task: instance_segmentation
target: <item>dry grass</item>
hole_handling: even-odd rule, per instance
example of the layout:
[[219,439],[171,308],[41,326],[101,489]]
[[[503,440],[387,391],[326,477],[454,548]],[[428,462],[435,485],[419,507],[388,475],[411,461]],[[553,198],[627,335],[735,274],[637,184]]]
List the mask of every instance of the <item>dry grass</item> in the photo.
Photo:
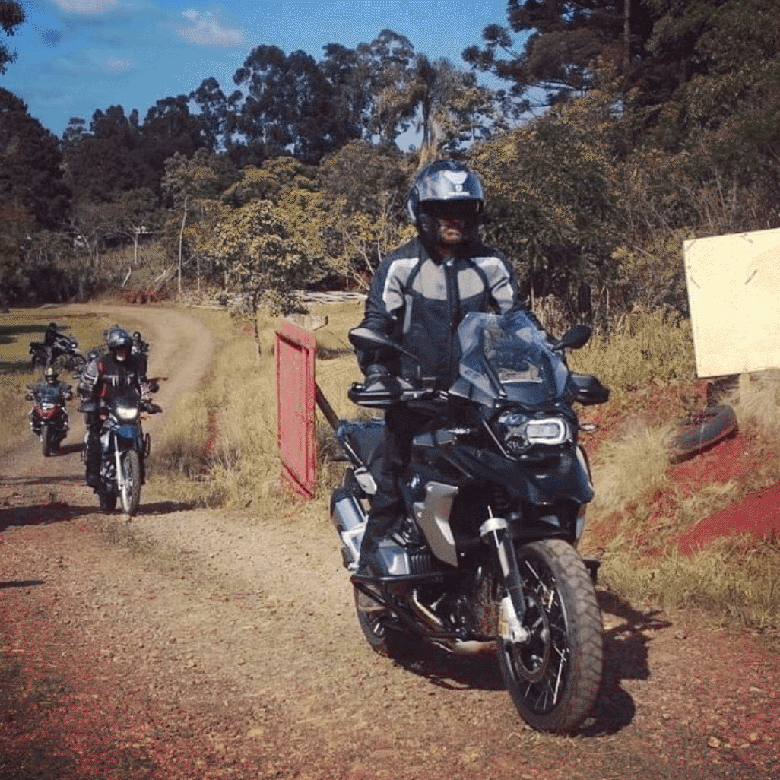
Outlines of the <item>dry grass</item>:
[[574,370],[597,375],[617,396],[642,386],[687,381],[695,377],[695,359],[690,321],[680,321],[661,310],[648,313],[637,311],[616,321],[607,333],[596,332],[584,348],[570,353],[569,362]]
[[655,493],[666,486],[669,463],[669,441],[672,430],[670,424],[655,429],[637,423],[632,425],[619,437],[605,442],[600,449],[598,462],[593,468],[593,480],[596,494],[591,511],[605,515],[624,511],[627,506]]
[[654,559],[637,560],[636,554],[618,551],[608,557],[600,573],[602,584],[629,600],[658,603],[668,608],[692,608],[703,611],[720,622],[728,622],[775,634],[780,626],[778,607],[780,600],[780,546],[772,539],[758,541],[750,536],[719,539],[713,545],[693,556],[684,556],[674,551]]
[[[218,339],[218,352],[210,377],[202,390],[178,401],[167,415],[166,426],[153,455],[154,486],[174,496],[207,505],[222,505],[228,507],[264,507],[268,500],[278,508],[281,466],[278,448],[277,430],[275,334],[279,324],[279,318],[260,312],[257,321],[257,340],[252,334],[254,323],[230,318],[228,314],[197,310],[193,312],[204,318]],[[345,333],[360,321],[361,306],[352,303],[311,308],[312,315],[326,313],[329,323],[316,331],[318,359],[317,381],[337,414],[344,416],[356,410],[346,397],[346,388],[360,376]],[[320,461],[321,485],[326,487],[332,481],[333,465],[324,459]],[[317,436],[322,448],[330,436],[329,425],[317,414]]]

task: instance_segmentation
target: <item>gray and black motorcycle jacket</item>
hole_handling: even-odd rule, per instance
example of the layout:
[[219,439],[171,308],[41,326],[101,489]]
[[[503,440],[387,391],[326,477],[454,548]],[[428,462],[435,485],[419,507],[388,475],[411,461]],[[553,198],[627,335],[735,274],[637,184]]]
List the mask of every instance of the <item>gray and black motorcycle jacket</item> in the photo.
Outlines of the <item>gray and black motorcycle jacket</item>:
[[[432,258],[418,237],[388,254],[378,267],[367,298],[362,326],[385,335],[419,358],[422,377],[435,377],[439,388],[448,388],[456,377],[460,353],[456,330],[466,313],[494,311],[501,314],[521,307],[511,266],[503,254],[480,243],[475,243],[459,256],[440,262]],[[380,352],[357,350],[357,360],[364,374],[371,364],[381,364],[392,374],[414,375],[417,367],[405,358],[401,361]]]

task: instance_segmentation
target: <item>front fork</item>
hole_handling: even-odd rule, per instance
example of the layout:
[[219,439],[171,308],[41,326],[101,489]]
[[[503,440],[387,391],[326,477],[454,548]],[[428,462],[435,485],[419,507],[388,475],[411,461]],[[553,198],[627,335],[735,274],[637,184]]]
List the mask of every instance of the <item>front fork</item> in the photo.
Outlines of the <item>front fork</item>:
[[495,550],[504,589],[506,593],[500,604],[499,619],[499,633],[504,640],[514,643],[527,643],[530,638],[530,632],[521,624],[526,611],[525,598],[520,584],[521,580],[511,532],[506,519],[492,517],[483,523],[480,529],[480,537]]

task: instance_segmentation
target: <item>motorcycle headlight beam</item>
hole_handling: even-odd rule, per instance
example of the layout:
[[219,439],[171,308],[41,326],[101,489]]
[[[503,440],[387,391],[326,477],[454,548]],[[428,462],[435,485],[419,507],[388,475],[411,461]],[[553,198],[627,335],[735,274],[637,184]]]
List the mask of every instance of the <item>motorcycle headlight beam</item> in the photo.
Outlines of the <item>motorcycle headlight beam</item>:
[[120,420],[128,422],[135,420],[139,414],[139,409],[135,406],[131,406],[117,405],[115,408],[116,417]]

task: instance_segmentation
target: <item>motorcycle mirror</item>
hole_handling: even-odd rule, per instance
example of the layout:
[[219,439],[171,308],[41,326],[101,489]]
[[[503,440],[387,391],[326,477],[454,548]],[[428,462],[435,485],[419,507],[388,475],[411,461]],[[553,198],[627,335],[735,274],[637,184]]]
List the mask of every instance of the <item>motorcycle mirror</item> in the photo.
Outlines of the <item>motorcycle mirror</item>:
[[364,327],[358,327],[350,330],[348,334],[348,338],[354,347],[367,350],[376,349],[387,349],[402,354],[419,363],[418,358],[382,334],[376,332]]
[[584,346],[590,338],[592,333],[592,328],[587,325],[581,324],[575,326],[568,331],[554,344],[553,348],[558,351],[569,348],[578,349]]

